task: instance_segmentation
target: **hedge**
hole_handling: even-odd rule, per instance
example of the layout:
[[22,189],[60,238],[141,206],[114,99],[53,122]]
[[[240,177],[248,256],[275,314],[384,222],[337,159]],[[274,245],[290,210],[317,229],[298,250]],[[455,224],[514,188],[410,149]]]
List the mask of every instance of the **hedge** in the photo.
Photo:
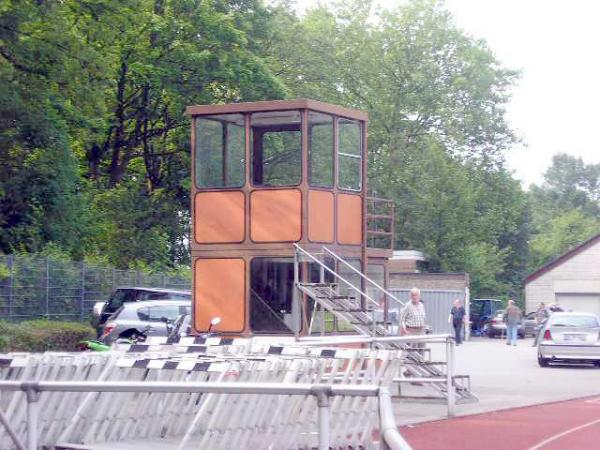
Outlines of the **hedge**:
[[0,321],[0,352],[23,351],[33,352],[56,351],[76,351],[78,342],[82,340],[95,338],[96,334],[92,327],[83,323],[40,320],[33,320],[17,323],[12,323]]

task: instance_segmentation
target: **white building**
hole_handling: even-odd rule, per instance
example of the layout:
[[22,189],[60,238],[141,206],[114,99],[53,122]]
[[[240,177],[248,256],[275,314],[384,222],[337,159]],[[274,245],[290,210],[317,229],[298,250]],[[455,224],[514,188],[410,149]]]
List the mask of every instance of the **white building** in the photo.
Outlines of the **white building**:
[[536,310],[540,302],[548,303],[557,303],[566,310],[589,312],[600,314],[600,233],[533,272],[525,280],[525,288],[526,308],[528,312]]

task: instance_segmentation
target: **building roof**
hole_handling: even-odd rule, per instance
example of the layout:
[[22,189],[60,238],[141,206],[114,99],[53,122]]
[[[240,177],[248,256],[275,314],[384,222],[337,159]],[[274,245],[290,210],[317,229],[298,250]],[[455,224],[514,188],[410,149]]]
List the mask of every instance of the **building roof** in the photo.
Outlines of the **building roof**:
[[600,233],[572,248],[566,252],[542,266],[525,278],[524,283],[525,284],[529,283],[573,257],[585,250],[600,242]]
[[426,255],[422,252],[414,250],[394,250],[393,253],[392,260],[408,260],[423,261],[427,261]]
[[186,107],[186,113],[192,116],[219,114],[244,113],[276,111],[307,109],[332,114],[357,120],[368,121],[368,114],[364,111],[347,108],[341,106],[308,99],[297,99],[293,100],[275,100],[251,102],[208,105],[195,105]]

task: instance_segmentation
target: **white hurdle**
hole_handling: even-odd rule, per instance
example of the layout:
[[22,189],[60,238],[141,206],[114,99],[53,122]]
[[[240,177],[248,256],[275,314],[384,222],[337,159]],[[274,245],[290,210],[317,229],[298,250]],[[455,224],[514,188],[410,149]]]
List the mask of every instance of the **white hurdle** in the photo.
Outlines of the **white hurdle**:
[[[0,355],[0,393],[0,409],[8,417],[13,431],[21,442],[35,440],[41,445],[78,445],[91,449],[95,444],[153,439],[160,442],[180,440],[176,448],[182,450],[202,448],[225,449],[248,447],[297,450],[303,448],[348,447],[378,449],[382,444],[373,438],[381,433],[379,387],[388,386],[398,372],[401,359],[399,350],[350,349],[310,347],[299,344],[272,345],[247,339],[225,340],[217,338],[201,342],[192,339],[169,346],[159,342],[123,347],[116,352],[72,354],[62,353]],[[0,425],[0,449],[18,448],[9,433]],[[37,420],[36,437],[31,436],[30,423]],[[206,386],[231,386],[215,392]],[[308,392],[294,390],[299,386],[313,386]],[[365,386],[364,396],[351,390]],[[107,386],[125,386],[129,389],[110,390]],[[258,388],[279,385],[279,391]],[[248,390],[243,386],[258,386],[257,390]],[[230,389],[239,385],[239,392]],[[17,384],[22,387],[7,390]]]

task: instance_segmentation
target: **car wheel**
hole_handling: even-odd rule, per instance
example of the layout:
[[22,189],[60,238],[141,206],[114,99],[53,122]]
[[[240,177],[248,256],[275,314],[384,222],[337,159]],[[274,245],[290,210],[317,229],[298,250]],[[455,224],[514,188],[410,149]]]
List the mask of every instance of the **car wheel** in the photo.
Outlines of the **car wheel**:
[[540,367],[548,367],[549,365],[549,361],[547,358],[543,358],[539,353],[538,356],[538,363]]

